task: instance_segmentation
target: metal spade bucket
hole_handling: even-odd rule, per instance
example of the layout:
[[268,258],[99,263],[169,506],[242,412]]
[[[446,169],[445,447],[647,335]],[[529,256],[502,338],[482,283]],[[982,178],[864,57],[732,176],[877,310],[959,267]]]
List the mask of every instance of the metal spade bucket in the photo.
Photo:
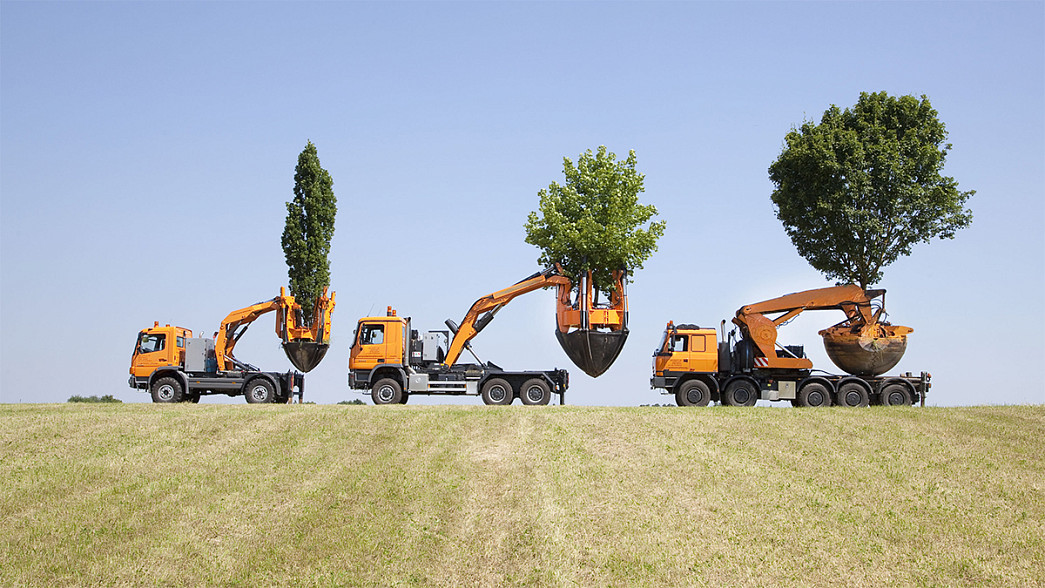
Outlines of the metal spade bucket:
[[574,364],[592,377],[597,377],[606,371],[614,362],[623,348],[629,332],[627,329],[616,331],[599,331],[588,329],[580,329],[567,333],[563,333],[556,328],[555,334],[562,348]]
[[283,343],[283,350],[292,364],[300,371],[306,373],[310,371],[320,363],[328,351],[329,344],[310,342],[312,341],[294,341]]

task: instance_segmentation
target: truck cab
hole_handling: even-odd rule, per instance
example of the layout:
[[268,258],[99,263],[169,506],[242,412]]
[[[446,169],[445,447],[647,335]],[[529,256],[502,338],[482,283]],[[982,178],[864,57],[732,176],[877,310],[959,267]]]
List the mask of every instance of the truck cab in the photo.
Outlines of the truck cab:
[[660,345],[654,355],[653,371],[655,376],[665,377],[685,373],[714,373],[719,371],[717,335],[715,329],[703,329],[695,325],[686,324],[675,326],[670,322],[665,331]]
[[349,364],[350,370],[372,370],[382,365],[406,366],[404,342],[407,338],[408,320],[397,316],[392,311],[387,317],[368,317],[359,319],[351,348]]
[[192,331],[181,327],[173,327],[169,324],[162,327],[155,321],[154,327],[140,330],[132,356],[130,371],[131,377],[148,377],[158,368],[170,366],[179,366],[184,365],[186,341],[192,337]]

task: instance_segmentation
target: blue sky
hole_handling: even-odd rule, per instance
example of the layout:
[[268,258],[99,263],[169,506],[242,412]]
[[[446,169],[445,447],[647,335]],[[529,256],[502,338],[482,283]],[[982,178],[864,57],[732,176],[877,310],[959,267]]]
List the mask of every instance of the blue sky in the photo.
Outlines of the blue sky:
[[[210,335],[229,311],[272,297],[287,280],[280,239],[297,156],[311,139],[333,180],[340,207],[330,263],[338,299],[331,352],[309,378],[307,398],[323,404],[362,397],[346,386],[348,349],[355,320],[393,305],[422,329],[440,328],[445,318],[459,319],[474,300],[537,271],[537,250],[524,242],[523,224],[542,187],[562,179],[562,159],[602,145],[621,155],[634,148],[647,184],[641,201],[657,205],[668,232],[629,290],[632,334],[617,364],[597,380],[573,368],[570,404],[629,405],[672,402],[649,388],[651,353],[667,320],[714,325],[744,304],[830,284],[796,254],[773,212],[767,170],[791,127],[816,118],[830,105],[851,106],[863,90],[928,96],[947,127],[952,148],[945,169],[972,197],[973,225],[950,240],[921,245],[884,272],[891,319],[916,329],[897,371],[933,372],[932,405],[1045,403],[1041,371],[1045,354],[1045,71],[1045,5],[1040,2],[847,3],[821,2],[532,3],[4,2],[0,11],[0,402],[62,402],[71,395],[112,394],[128,402],[149,399],[125,385],[136,331],[160,320]],[[573,367],[554,341],[553,295],[549,290],[515,300],[472,344],[481,357],[509,368]],[[267,317],[259,320],[237,348],[237,356],[269,370],[289,370]],[[806,313],[780,333],[784,343],[804,343],[818,368],[832,369],[815,332],[841,319],[830,313]]]

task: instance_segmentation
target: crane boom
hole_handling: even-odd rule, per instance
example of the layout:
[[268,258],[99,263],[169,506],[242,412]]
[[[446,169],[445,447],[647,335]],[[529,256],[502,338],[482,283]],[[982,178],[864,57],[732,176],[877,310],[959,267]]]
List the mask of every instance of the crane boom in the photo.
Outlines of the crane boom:
[[[855,285],[845,285],[798,292],[742,307],[736,313],[736,317],[731,321],[762,351],[768,368],[809,369],[813,366],[809,358],[779,357],[776,351],[777,328],[806,310],[840,309],[846,314],[846,320],[831,328],[844,327],[858,333],[863,333],[880,326],[879,320],[884,310],[885,289],[865,290]],[[889,334],[906,334],[912,330],[906,327],[891,327]],[[871,301],[882,296],[882,304],[876,309]],[[765,315],[780,312],[779,316],[771,318]]]
[[442,364],[452,366],[468,346],[470,341],[490,322],[501,308],[516,298],[527,293],[552,286],[558,286],[560,297],[565,289],[567,295],[572,285],[570,280],[561,274],[561,268],[556,265],[534,274],[509,287],[490,294],[475,301],[462,320],[460,327],[447,320],[447,324],[455,334]]

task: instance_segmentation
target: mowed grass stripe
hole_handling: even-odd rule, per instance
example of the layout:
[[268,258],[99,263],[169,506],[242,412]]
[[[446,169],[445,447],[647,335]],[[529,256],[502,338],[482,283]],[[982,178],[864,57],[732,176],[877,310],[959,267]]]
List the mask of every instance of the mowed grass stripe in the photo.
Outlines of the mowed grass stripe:
[[0,585],[686,585],[1041,585],[1045,571],[1045,407],[893,408],[842,410],[432,406],[6,405],[0,407]]

